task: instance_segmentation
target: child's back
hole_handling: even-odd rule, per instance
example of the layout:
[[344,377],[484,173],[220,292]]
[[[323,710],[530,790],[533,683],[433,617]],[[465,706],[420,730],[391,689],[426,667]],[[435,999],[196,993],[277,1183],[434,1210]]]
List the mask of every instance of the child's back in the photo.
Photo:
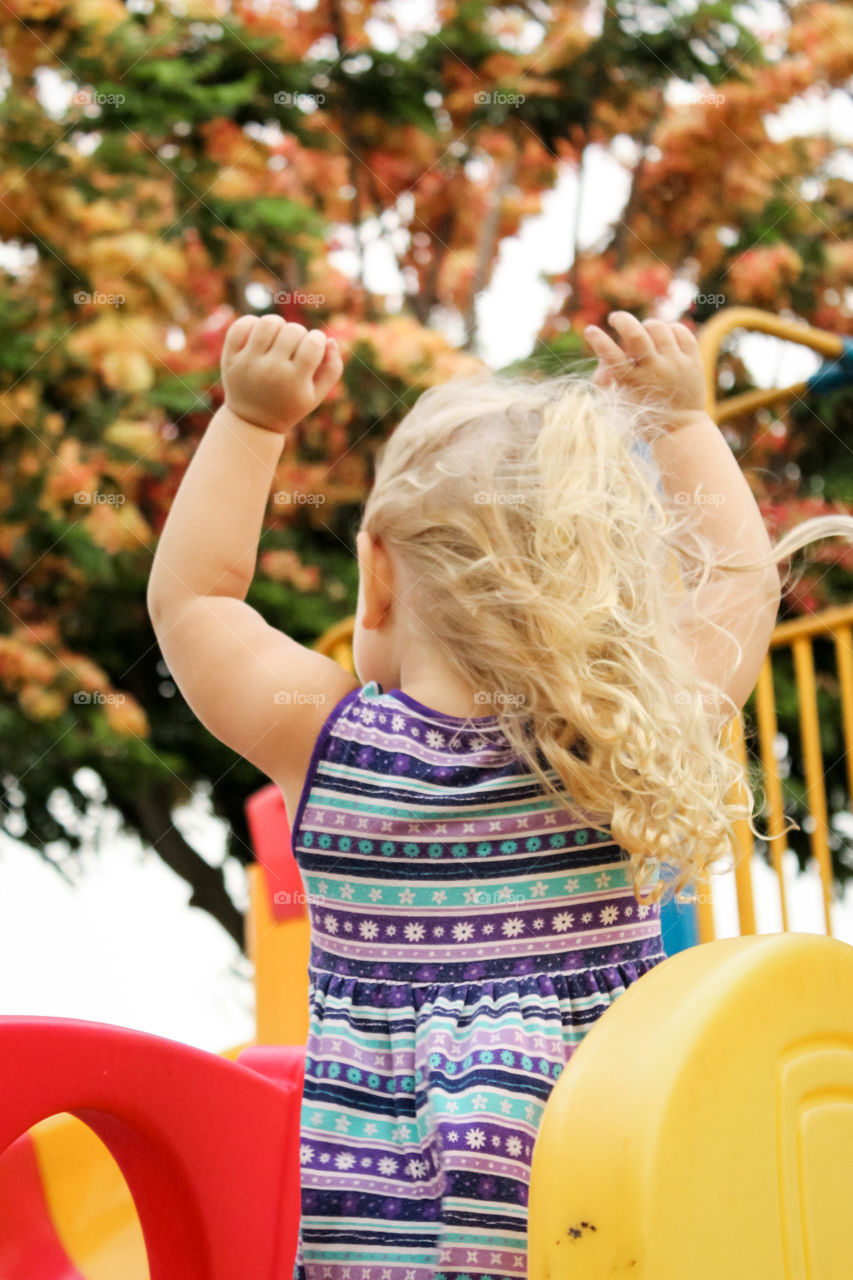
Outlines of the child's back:
[[509,748],[494,715],[465,720],[429,709],[399,690],[384,692],[374,681],[347,694],[331,713],[318,740],[293,827],[293,848],[304,878],[311,920],[310,1012],[302,1122],[302,1228],[296,1276],[383,1280],[441,1280],[443,1273],[522,1278],[526,1271],[526,1205],[532,1147],[547,1097],[577,1043],[618,993],[663,959],[659,904],[638,905],[632,890],[626,855],[604,831],[570,818]]

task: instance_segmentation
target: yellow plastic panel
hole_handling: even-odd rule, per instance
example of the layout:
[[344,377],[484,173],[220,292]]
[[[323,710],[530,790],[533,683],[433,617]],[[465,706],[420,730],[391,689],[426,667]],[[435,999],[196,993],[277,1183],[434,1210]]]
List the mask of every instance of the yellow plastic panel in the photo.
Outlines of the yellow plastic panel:
[[250,902],[246,920],[247,948],[254,970],[257,1040],[260,1045],[304,1044],[307,1040],[309,1016],[308,1003],[308,963],[310,948],[310,926],[307,914],[299,919],[275,921],[271,911],[263,869],[254,863],[248,870]]
[[72,1116],[62,1114],[41,1122],[30,1131],[37,1157],[46,1200],[56,1234],[69,1258],[86,1280],[149,1280],[149,1270],[143,1236],[134,1205],[121,1171],[104,1144],[85,1124]]
[[844,1172],[853,1150],[853,1044],[843,1039],[833,1041],[822,1038],[794,1045],[779,1071],[779,1111],[795,1119],[783,1132],[779,1175],[788,1270],[787,1274],[798,1277],[818,1276],[823,1280],[849,1280],[851,1273],[851,1246],[845,1242],[850,1230],[844,1231],[850,1204]]
[[718,940],[694,946],[667,959],[621,994],[582,1040],[549,1098],[534,1150],[529,1205],[528,1280],[832,1280],[853,1277],[853,1242],[843,1208],[853,1202],[853,946],[820,935],[781,933]]

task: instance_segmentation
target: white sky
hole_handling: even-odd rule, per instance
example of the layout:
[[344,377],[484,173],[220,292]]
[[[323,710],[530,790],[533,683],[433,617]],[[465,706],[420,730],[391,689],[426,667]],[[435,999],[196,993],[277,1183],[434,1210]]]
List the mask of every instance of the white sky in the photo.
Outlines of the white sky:
[[[136,840],[116,837],[115,823],[106,815],[101,833],[102,851],[87,851],[70,887],[34,853],[6,834],[0,832],[0,1012],[77,1017],[134,1027],[216,1051],[252,1038],[254,1026],[249,966],[221,929],[204,913],[188,908],[189,888]],[[527,353],[551,301],[539,272],[560,272],[569,267],[576,178],[567,172],[545,198],[542,215],[528,220],[514,241],[503,244],[494,278],[478,304],[482,355],[495,368]],[[614,156],[592,147],[588,155],[587,198],[581,216],[580,243],[589,248],[621,210],[628,187],[625,172]],[[755,335],[744,340],[741,349],[760,383],[771,385],[807,377],[818,363],[805,349]],[[840,142],[853,139],[853,109],[845,95],[835,94],[829,104],[813,100],[785,110],[772,127],[780,132],[830,127]],[[819,881],[813,872],[793,884],[793,854],[786,855],[794,930],[824,933]],[[224,847],[224,829],[199,800],[181,815],[185,831],[204,856],[217,863]],[[760,932],[781,929],[775,877],[758,861],[753,872]],[[368,266],[371,288],[393,294],[400,286],[389,254],[368,228]],[[715,913],[719,937],[738,934],[732,884],[718,892]],[[835,907],[835,935],[853,944],[853,896]],[[228,879],[244,894],[243,873],[232,864]],[[21,255],[0,245],[0,260],[12,265]],[[691,288],[673,299],[674,315],[685,305]],[[353,256],[342,250],[336,261],[345,268]],[[758,5],[756,9],[769,16],[776,7]]]

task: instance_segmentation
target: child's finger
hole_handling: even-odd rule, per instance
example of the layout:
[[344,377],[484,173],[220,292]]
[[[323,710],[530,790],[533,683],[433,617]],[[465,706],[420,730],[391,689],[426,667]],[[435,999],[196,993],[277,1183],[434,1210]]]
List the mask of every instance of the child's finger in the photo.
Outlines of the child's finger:
[[306,333],[297,346],[291,357],[294,369],[300,376],[313,378],[320,365],[326,350],[326,339],[321,330],[317,329]]
[[318,401],[324,399],[327,393],[338,380],[343,370],[343,360],[337,344],[333,339],[328,339],[326,345],[324,356],[314,378],[314,383]]
[[615,328],[629,357],[635,361],[655,355],[655,346],[650,336],[644,329],[642,324],[632,315],[625,311],[613,311],[608,317],[612,327]]
[[623,351],[612,338],[596,325],[588,325],[584,331],[586,339],[600,360],[616,365],[629,362]]
[[291,360],[294,356],[302,341],[308,336],[309,332],[304,326],[295,322],[281,323],[274,342],[275,354],[285,360]]
[[223,346],[222,359],[231,359],[241,350],[248,340],[255,322],[256,317],[245,315],[236,319],[231,325],[227,331]]
[[651,337],[659,354],[672,357],[677,354],[678,349],[670,324],[658,319],[648,319],[643,322],[644,329]]
[[257,319],[249,340],[249,347],[253,355],[262,355],[269,351],[278,336],[281,325],[280,317],[268,314]]
[[679,322],[672,324],[672,333],[677,345],[684,354],[698,355],[699,345],[695,335],[685,324]]

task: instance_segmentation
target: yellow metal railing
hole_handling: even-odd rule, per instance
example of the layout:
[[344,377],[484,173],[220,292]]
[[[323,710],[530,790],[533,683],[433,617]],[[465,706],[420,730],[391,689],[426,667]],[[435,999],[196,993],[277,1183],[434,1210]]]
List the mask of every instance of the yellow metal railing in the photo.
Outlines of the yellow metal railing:
[[[831,906],[832,882],[824,772],[822,763],[812,645],[815,637],[834,636],[842,700],[842,714],[850,791],[853,796],[853,761],[848,753],[853,747],[853,657],[850,646],[853,606],[845,606],[776,626],[756,688],[757,738],[766,798],[765,819],[772,864],[778,879],[783,930],[787,931],[789,918],[782,864],[785,843],[783,795],[774,748],[777,729],[771,655],[774,650],[789,646],[793,654],[809,811],[813,824],[810,834],[812,852],[820,872],[827,934],[832,936]],[[703,326],[698,339],[705,369],[707,409],[718,424],[766,406],[793,401],[807,394],[809,384],[801,382],[784,387],[756,389],[717,401],[716,396],[716,369],[723,340],[736,330],[753,330],[805,346],[830,359],[844,354],[842,337],[753,307],[725,308]],[[740,934],[756,933],[751,867],[753,836],[746,822],[737,823],[739,849],[734,873]],[[715,938],[712,887],[707,883],[697,895],[697,916],[700,942]],[[732,749],[743,764],[745,757],[742,716],[737,718],[732,731]]]
[[840,336],[754,308],[734,307],[723,309],[703,326],[698,338],[706,375],[707,409],[718,423],[772,404],[802,397],[807,393],[808,383],[802,382],[779,388],[760,388],[728,397],[721,401],[716,401],[716,368],[722,342],[729,334],[738,329],[757,331],[811,348],[826,358],[840,357],[844,351],[844,342]]
[[[808,812],[811,819],[810,845],[821,879],[826,934],[833,937],[831,910],[833,882],[825,781],[820,735],[813,650],[814,639],[833,638],[841,696],[841,714],[849,790],[853,796],[853,647],[851,643],[853,604],[779,624],[773,632],[769,651],[760,673],[755,692],[757,742],[765,794],[762,823],[767,834],[771,861],[778,880],[783,931],[789,929],[789,915],[782,861],[785,844],[783,792],[775,750],[777,723],[772,660],[774,651],[788,648],[792,651],[803,754]],[[751,870],[754,840],[746,821],[737,823],[738,855],[734,871],[740,935],[754,934],[756,927]],[[703,884],[696,903],[700,942],[715,938],[711,885]],[[740,762],[745,764],[744,721],[738,716],[732,734],[732,748]]]

